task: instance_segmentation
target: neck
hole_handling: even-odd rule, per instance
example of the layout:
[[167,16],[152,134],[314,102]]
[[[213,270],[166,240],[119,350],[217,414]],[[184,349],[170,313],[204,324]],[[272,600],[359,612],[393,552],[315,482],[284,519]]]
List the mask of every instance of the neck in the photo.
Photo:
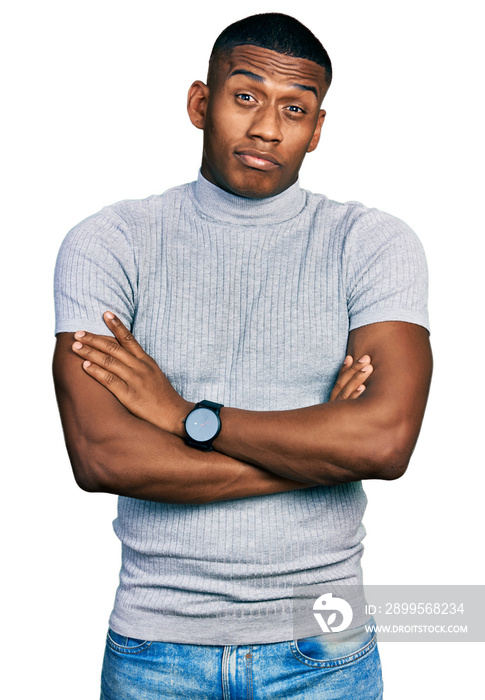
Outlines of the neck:
[[281,223],[298,215],[306,204],[306,195],[297,182],[279,194],[268,198],[254,199],[233,194],[210,182],[200,172],[197,180],[193,185],[191,192],[195,203],[198,209],[211,218],[240,225],[271,224]]

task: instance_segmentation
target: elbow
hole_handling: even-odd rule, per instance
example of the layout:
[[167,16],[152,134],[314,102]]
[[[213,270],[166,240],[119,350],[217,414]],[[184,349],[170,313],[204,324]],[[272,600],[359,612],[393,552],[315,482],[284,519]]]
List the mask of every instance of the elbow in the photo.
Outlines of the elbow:
[[104,491],[100,487],[99,483],[94,480],[89,474],[82,473],[80,470],[73,467],[73,472],[75,481],[78,487],[82,490],[88,493],[98,493]]
[[413,435],[407,426],[402,425],[385,430],[376,439],[373,444],[372,452],[367,463],[369,465],[367,478],[385,480],[394,480],[403,476],[407,469],[416,442],[417,436]]
[[394,480],[403,476],[409,463],[409,458],[403,452],[396,452],[382,460],[376,466],[373,474],[371,478],[374,478],[382,480]]
[[102,493],[111,492],[106,478],[101,475],[98,470],[93,469],[93,465],[91,460],[87,463],[81,463],[78,461],[71,460],[74,478],[77,485],[80,489],[88,493]]
[[99,446],[83,441],[82,445],[78,443],[73,449],[68,446],[68,452],[72,468],[74,478],[77,485],[80,489],[88,493],[104,493],[111,492],[110,484],[109,471],[105,456],[103,456]]

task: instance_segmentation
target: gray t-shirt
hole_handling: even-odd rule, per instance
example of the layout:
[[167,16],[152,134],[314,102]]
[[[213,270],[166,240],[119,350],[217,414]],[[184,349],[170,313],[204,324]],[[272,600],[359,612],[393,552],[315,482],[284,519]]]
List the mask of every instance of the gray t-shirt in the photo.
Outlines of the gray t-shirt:
[[[192,402],[206,399],[230,406],[253,410],[291,409],[326,402],[345,354],[349,331],[366,324],[394,320],[428,326],[426,260],[417,236],[401,220],[355,202],[340,204],[301,189],[297,183],[272,199],[254,200],[233,196],[199,176],[197,181],[145,199],[119,202],[84,220],[69,233],[61,247],[56,270],[56,333],[82,329],[107,334],[101,313],[109,309],[118,314],[184,397]],[[177,505],[120,497],[114,529],[123,546],[120,582],[109,624],[118,633],[135,638],[197,644],[240,644],[277,642],[292,638],[292,588],[334,581],[360,583],[365,495],[360,481],[330,487],[320,486],[292,492],[200,505]]]

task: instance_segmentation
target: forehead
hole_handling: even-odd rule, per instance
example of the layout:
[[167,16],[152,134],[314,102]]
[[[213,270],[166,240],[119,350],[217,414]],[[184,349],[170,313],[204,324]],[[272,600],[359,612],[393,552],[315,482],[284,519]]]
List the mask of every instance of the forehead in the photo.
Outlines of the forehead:
[[284,83],[293,84],[307,84],[317,87],[321,100],[326,92],[325,70],[321,66],[314,62],[306,59],[290,56],[271,50],[251,45],[236,46],[230,53],[224,53],[219,56],[217,62],[217,80],[222,83],[229,79],[235,70],[246,70],[262,78],[266,81],[273,80]]

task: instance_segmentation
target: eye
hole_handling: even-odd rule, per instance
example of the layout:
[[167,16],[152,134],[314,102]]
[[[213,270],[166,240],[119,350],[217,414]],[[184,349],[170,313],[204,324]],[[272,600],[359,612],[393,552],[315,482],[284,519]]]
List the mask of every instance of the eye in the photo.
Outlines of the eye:
[[254,101],[254,97],[251,96],[251,95],[244,93],[239,93],[235,95],[238,100],[247,102]]
[[306,113],[305,112],[301,107],[295,105],[291,105],[286,108],[286,109],[291,112],[297,114],[301,113],[302,114]]

